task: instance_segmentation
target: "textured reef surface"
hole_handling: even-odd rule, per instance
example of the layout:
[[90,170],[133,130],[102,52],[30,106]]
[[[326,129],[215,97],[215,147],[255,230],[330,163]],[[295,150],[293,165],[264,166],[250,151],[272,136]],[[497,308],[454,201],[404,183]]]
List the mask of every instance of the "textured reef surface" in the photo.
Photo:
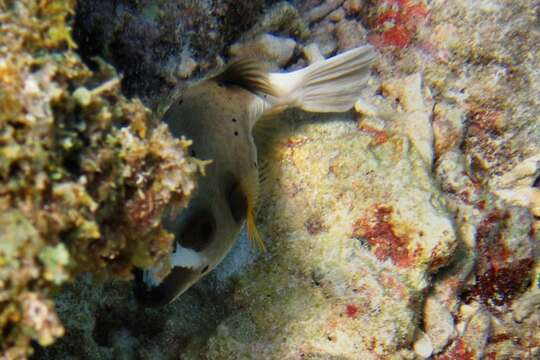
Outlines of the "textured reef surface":
[[146,266],[167,253],[173,237],[162,228],[160,220],[165,210],[183,206],[194,189],[198,163],[184,154],[190,142],[173,138],[166,127],[158,123],[139,100],[128,100],[120,92],[120,80],[111,67],[103,63],[97,71],[91,71],[74,51],[75,46],[67,21],[74,9],[74,1],[28,1],[0,1],[0,353],[4,359],[19,359],[31,354],[30,341],[46,346],[65,333],[51,298],[53,291],[79,274],[89,272],[103,278],[129,278],[133,265]]
[[[540,1],[482,0],[369,0],[221,1],[78,1],[0,1],[0,264],[0,349],[6,358],[25,358],[34,339],[35,359],[532,359],[540,358],[540,180]],[[257,138],[265,174],[257,221],[268,250],[264,253],[250,247],[244,234],[221,266],[176,301],[162,309],[144,309],[135,304],[127,278],[133,265],[146,265],[164,255],[172,240],[158,221],[171,202],[181,207],[194,189],[198,162],[184,154],[189,142],[174,140],[156,118],[171,98],[185,86],[235,57],[256,56],[272,70],[291,70],[368,42],[377,47],[380,57],[355,108],[348,113],[321,115],[289,111],[274,119],[274,126]]]

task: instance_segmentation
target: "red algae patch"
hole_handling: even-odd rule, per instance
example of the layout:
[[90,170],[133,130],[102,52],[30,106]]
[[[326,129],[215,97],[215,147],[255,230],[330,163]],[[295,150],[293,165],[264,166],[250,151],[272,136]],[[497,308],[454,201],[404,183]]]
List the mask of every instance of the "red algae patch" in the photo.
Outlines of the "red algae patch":
[[406,236],[401,236],[397,235],[390,221],[392,211],[392,207],[383,206],[379,206],[376,211],[374,220],[370,221],[365,219],[359,219],[353,226],[353,237],[361,237],[366,238],[368,243],[374,248],[374,254],[379,260],[384,261],[390,258],[394,264],[400,267],[407,267],[411,266],[414,256],[410,251],[408,247],[410,242],[410,238]]
[[354,318],[358,315],[359,311],[358,307],[352,304],[348,304],[347,306],[346,304],[345,314],[350,318]]
[[492,310],[494,306],[502,306],[508,304],[516,297],[525,290],[530,279],[532,267],[534,261],[531,259],[522,259],[509,263],[506,267],[500,268],[490,265],[488,269],[476,275],[476,284],[470,289],[464,293],[465,301],[469,301],[475,298],[486,305]]
[[375,2],[373,20],[373,26],[374,32],[368,35],[368,40],[374,45],[379,48],[390,47],[405,48],[411,43],[412,39],[420,26],[424,24],[429,14],[427,7],[424,0],[380,0]]
[[443,354],[436,357],[436,360],[473,360],[477,358],[477,357],[473,349],[469,348],[463,339],[458,339],[449,349],[446,353]]
[[510,220],[509,215],[499,210],[494,210],[486,216],[479,226],[476,235],[476,249],[479,259],[476,270],[476,283],[462,294],[462,298],[467,302],[476,299],[487,306],[492,311],[496,310],[495,307],[507,305],[527,288],[531,278],[531,274],[534,261],[531,257],[518,256],[505,244],[503,232]]
[[369,125],[359,122],[358,125],[358,129],[362,132],[372,137],[375,144],[378,145],[382,144],[388,141],[388,135],[385,131],[379,130]]
[[493,109],[471,106],[469,110],[469,117],[471,120],[470,127],[470,131],[475,135],[490,134],[488,133],[497,134],[495,135],[501,134],[505,123],[504,114],[501,110]]

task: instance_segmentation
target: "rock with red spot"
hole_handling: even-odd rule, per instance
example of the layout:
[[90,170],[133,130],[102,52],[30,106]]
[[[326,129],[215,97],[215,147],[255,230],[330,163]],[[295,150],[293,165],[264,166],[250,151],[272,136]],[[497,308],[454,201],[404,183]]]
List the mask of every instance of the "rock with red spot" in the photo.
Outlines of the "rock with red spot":
[[436,360],[474,360],[478,358],[475,353],[474,349],[470,348],[467,344],[463,339],[459,339],[450,346],[445,352],[445,353],[441,355],[436,357]]
[[352,304],[348,304],[345,311],[346,315],[351,318],[355,318],[357,315],[359,310],[356,306]]
[[[263,344],[271,358],[294,358],[298,348],[291,345],[301,343],[304,355],[337,354],[354,358],[391,357],[414,342],[415,313],[422,302],[431,274],[447,264],[453,253],[457,241],[451,220],[438,189],[431,180],[429,167],[407,136],[377,125],[390,121],[373,114],[355,125],[350,114],[332,115],[332,121],[316,122],[317,115],[290,113],[285,121],[296,129],[282,133],[277,139],[266,174],[269,186],[260,190],[273,200],[263,200],[260,229],[269,244],[269,258],[255,264],[251,271],[243,275],[235,297],[237,305],[251,314],[249,322],[265,337],[250,344],[243,342],[252,351]],[[364,123],[373,124],[376,134],[361,127]],[[235,319],[225,319],[228,329],[234,329]],[[287,339],[287,346],[280,345],[284,335]],[[231,337],[243,336],[233,330]],[[215,339],[224,346],[226,339]]]
[[403,48],[407,47],[411,42],[419,28],[424,24],[429,14],[426,4],[423,0],[379,0],[374,2],[371,9],[371,19],[373,32],[369,35],[369,39],[372,44],[380,48],[390,47]]
[[410,267],[414,260],[414,253],[409,244],[411,240],[407,234],[402,234],[398,235],[390,221],[390,216],[393,212],[392,208],[381,206],[376,209],[373,220],[361,219],[357,220],[353,226],[353,236],[365,238],[372,248],[375,255],[379,260],[383,261],[390,259],[393,263],[399,267]]
[[484,359],[485,350],[491,331],[491,316],[482,307],[477,304],[474,306],[462,306],[460,313],[462,320],[458,325],[460,336],[454,340],[450,346],[441,354],[436,357],[437,360],[451,360],[458,359],[469,360]]
[[463,296],[466,301],[476,300],[486,305],[491,311],[496,313],[503,307],[510,305],[514,299],[525,291],[530,284],[534,262],[533,253],[534,245],[529,233],[532,220],[530,215],[525,209],[511,208],[506,211],[495,209],[483,220],[477,230],[476,249],[479,259],[476,269],[475,280],[473,285],[467,288]]

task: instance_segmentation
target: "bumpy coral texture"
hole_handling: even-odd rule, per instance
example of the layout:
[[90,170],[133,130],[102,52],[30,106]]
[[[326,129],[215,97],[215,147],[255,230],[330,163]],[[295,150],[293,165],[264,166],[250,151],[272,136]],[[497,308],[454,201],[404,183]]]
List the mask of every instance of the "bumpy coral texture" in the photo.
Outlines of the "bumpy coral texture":
[[87,68],[73,50],[76,46],[71,37],[71,31],[67,21],[73,13],[75,1],[25,1],[0,1],[0,334],[0,355],[8,359],[23,358],[31,353],[30,343],[33,339],[41,345],[48,345],[65,332],[50,299],[53,289],[71,279],[78,273],[90,271],[105,277],[129,277],[133,265],[147,266],[166,252],[171,245],[172,236],[161,227],[160,220],[169,203],[178,209],[185,204],[194,188],[195,163],[184,154],[189,142],[174,139],[163,125],[157,126],[147,110],[139,100],[127,101],[119,92],[119,79],[105,63],[94,73]]
[[[40,354],[43,358],[240,359],[535,359],[540,356],[539,221],[540,102],[538,0],[517,1],[507,0],[432,0],[301,0],[290,2],[299,8],[294,23],[308,25],[310,36],[300,41],[284,63],[290,70],[371,40],[380,53],[355,113],[322,116],[288,112],[271,124],[281,130],[259,162],[267,163],[258,222],[269,252],[247,258],[248,267],[231,270],[243,253],[242,241],[221,266],[170,305],[157,311],[138,308],[129,293],[129,286],[116,282],[104,285],[87,278],[66,288],[56,299],[68,331],[67,336]],[[248,35],[231,49],[248,52],[252,45],[276,44],[291,49],[280,22],[295,11],[269,11],[261,27],[272,33],[272,42],[262,42]]]
[[219,58],[227,44],[235,40],[252,26],[266,3],[272,3],[276,0],[255,0],[247,1],[225,0],[188,0],[182,1],[160,0],[129,1],[125,0],[79,0],[77,8],[74,37],[81,46],[81,54],[85,60],[91,61],[92,57],[99,55],[111,62],[124,76],[122,87],[127,96],[139,96],[148,101],[155,99],[156,95],[163,95],[170,91],[181,79],[189,76],[193,72],[205,72],[219,65]]

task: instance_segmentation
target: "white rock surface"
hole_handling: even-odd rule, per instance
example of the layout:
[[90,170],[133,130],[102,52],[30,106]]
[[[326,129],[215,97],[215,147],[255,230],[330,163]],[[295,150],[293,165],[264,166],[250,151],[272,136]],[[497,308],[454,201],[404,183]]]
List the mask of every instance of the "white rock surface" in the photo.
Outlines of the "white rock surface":
[[255,39],[244,43],[233,44],[229,50],[231,56],[243,58],[244,57],[252,57],[269,62],[276,63],[280,66],[286,65],[291,58],[296,47],[296,43],[293,39],[289,38],[278,37],[270,34],[262,34]]

